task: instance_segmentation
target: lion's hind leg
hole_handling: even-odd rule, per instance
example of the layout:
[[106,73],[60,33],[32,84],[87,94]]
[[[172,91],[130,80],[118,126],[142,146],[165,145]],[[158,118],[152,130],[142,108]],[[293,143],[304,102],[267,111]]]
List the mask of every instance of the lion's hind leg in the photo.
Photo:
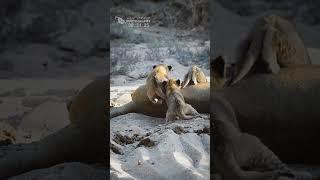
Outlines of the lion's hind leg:
[[270,72],[274,74],[278,73],[280,70],[280,66],[277,61],[277,54],[276,49],[273,48],[273,39],[277,30],[269,25],[266,25],[266,31],[263,44],[262,55],[262,59],[267,65],[267,70]]
[[186,104],[183,111],[183,115],[184,113],[186,118],[187,117],[189,119],[195,118],[198,117],[202,117],[201,114],[200,114],[196,111],[197,110],[193,108],[190,104]]
[[232,180],[236,179],[241,180],[258,180],[275,179],[280,176],[281,173],[277,171],[260,172],[258,171],[246,171],[241,168],[234,155],[234,153],[231,146],[227,144],[223,144],[225,145],[221,146],[217,149],[215,149],[214,156],[215,165],[217,169],[220,173],[224,180]]
[[261,53],[262,47],[263,47],[262,43],[265,37],[265,30],[264,28],[261,28],[257,29],[253,32],[251,41],[250,41],[248,50],[244,55],[242,60],[241,58],[241,64],[237,73],[236,77],[232,78],[233,80],[234,81],[230,84],[232,85],[235,84],[246,76],[254,65],[258,60]]
[[184,88],[191,82],[189,81],[193,78],[191,76],[194,74],[189,72],[191,71],[190,69],[186,75],[185,73],[184,79],[182,83],[182,88]]

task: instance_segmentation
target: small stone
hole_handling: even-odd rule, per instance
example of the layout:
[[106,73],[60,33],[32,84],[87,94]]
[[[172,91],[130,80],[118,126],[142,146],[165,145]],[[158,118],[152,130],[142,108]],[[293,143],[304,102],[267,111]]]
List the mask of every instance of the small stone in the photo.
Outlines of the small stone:
[[179,134],[185,133],[185,131],[182,127],[178,126],[177,126],[172,129],[175,133],[181,135]]
[[144,138],[146,139],[142,139],[137,146],[138,147],[143,146],[147,147],[151,147],[155,146],[155,142],[149,139],[150,138]]

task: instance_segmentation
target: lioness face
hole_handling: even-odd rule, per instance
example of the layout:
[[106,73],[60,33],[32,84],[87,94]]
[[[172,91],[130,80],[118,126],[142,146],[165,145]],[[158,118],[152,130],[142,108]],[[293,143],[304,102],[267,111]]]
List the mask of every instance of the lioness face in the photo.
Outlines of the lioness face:
[[172,66],[164,64],[161,64],[153,66],[153,75],[157,83],[161,84],[162,83],[166,81],[168,81],[168,76],[169,72],[172,68]]

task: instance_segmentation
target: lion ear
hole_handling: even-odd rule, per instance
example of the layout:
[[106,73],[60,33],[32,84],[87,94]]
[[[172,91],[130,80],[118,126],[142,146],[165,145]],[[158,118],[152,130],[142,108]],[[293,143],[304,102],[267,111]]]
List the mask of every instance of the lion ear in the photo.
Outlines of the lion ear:
[[177,81],[176,79],[176,84],[180,86],[181,84],[180,79],[178,79]]
[[168,65],[169,72],[170,71],[172,70],[172,66],[170,65]]
[[156,65],[154,65],[153,68],[154,69],[158,66]]
[[210,65],[210,70],[212,73],[216,73],[217,74],[221,77],[225,76],[224,75],[225,59],[223,56],[219,56],[215,58],[216,59],[211,60]]

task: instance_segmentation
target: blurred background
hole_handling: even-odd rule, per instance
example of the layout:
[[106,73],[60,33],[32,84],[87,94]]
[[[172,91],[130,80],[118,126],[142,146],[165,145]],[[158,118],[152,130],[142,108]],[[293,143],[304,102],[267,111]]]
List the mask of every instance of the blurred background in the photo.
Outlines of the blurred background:
[[[66,102],[88,83],[97,76],[106,75],[107,64],[109,55],[108,38],[106,19],[106,2],[102,0],[76,0],[71,2],[44,0],[27,1],[21,0],[2,0],[0,4],[0,115],[0,129],[5,130],[9,125],[13,128],[15,139],[14,143],[20,142],[24,143],[36,141],[60,129],[69,123],[66,107]],[[1,140],[5,139],[4,132],[0,131]]]
[[320,44],[320,14],[319,10],[320,2],[313,0],[306,1],[304,0],[283,0],[279,1],[273,0],[249,0],[245,1],[229,0],[216,0],[210,3],[211,15],[211,46],[211,56],[215,57],[221,54],[226,54],[230,61],[235,61],[234,52],[239,41],[244,38],[254,21],[259,17],[272,13],[280,15],[285,17],[295,24],[297,30],[307,47],[313,63],[320,64],[320,56],[319,52]]
[[[108,73],[109,51],[109,30],[107,14],[108,2],[104,0],[81,0],[63,1],[41,0],[1,0],[0,5],[0,131],[0,143],[1,149],[12,143],[28,143],[41,140],[48,135],[61,129],[70,123],[66,106],[66,102],[70,100],[81,89],[98,76],[104,76]],[[107,174],[104,166],[74,162],[67,162],[51,167],[32,171],[15,177],[14,179],[105,179]]]

